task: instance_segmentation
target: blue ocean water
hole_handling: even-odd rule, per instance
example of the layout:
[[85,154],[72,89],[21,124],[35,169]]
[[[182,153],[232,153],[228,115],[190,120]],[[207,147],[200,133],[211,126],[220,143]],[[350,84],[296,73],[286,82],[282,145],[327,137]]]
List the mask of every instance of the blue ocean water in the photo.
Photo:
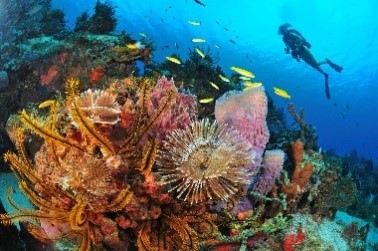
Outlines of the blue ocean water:
[[[152,1],[141,0],[137,1],[110,1],[115,5],[118,19],[117,31],[125,30],[135,38],[141,37],[139,32],[148,35],[157,47],[153,60],[161,63],[166,56],[176,52],[183,59],[187,59],[188,51],[198,45],[191,42],[192,38],[197,37],[206,39],[206,43],[199,46],[205,50],[209,49],[229,76],[231,75],[230,65],[235,65],[252,70],[256,76],[256,80],[263,82],[268,93],[271,94],[277,106],[286,108],[288,102],[293,102],[298,109],[304,108],[307,122],[315,126],[319,137],[318,143],[323,150],[334,149],[340,155],[348,154],[354,149],[362,156],[378,161],[378,117],[375,113],[378,109],[377,93],[378,35],[378,22],[376,18],[378,11],[378,2],[373,0],[321,0],[317,1],[283,0],[272,1],[258,0],[219,1],[215,0],[203,0],[204,6],[198,4],[193,0],[168,0]],[[324,92],[324,81],[323,76],[303,62],[298,63],[289,55],[284,53],[284,45],[276,30],[282,23],[289,23],[303,35],[312,45],[311,51],[318,61],[328,58],[344,67],[343,73],[334,72],[328,65],[321,66],[330,76],[331,100],[326,100]],[[92,13],[95,0],[85,0],[67,1],[55,0],[54,7],[61,9],[65,12],[69,27],[73,27],[77,16],[85,10]],[[292,97],[289,101],[274,95],[273,86],[285,89]],[[202,22],[199,26],[189,25],[188,20]]]

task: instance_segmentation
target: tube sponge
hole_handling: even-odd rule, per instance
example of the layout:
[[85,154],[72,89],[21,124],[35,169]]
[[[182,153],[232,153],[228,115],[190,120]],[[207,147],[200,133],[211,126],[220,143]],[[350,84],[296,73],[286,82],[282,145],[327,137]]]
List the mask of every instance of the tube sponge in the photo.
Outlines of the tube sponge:
[[258,178],[256,182],[253,187],[254,192],[266,195],[270,192],[275,182],[275,179],[279,177],[282,170],[285,157],[284,151],[280,150],[266,150],[264,158],[264,165]]

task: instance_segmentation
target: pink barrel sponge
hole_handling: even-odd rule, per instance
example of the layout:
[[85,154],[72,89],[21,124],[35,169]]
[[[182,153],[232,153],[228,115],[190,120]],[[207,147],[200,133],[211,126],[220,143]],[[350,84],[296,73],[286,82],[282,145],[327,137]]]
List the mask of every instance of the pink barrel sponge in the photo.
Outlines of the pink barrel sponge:
[[270,192],[275,182],[275,179],[279,177],[281,173],[283,166],[285,155],[282,150],[266,150],[264,157],[264,164],[257,179],[257,180],[253,186],[253,192],[254,192],[266,195]]
[[169,91],[173,91],[175,93],[175,97],[170,106],[165,112],[163,116],[159,120],[159,122],[155,126],[154,133],[156,138],[163,140],[168,132],[172,131],[176,129],[181,129],[185,128],[190,125],[191,122],[197,120],[197,104],[196,97],[188,93],[182,93],[175,87],[173,79],[169,80],[164,76],[158,80],[157,85],[153,88],[149,102],[147,102],[147,107],[148,113],[151,117],[155,113],[159,106],[166,96]]
[[219,124],[226,123],[237,129],[243,139],[251,144],[252,148],[256,155],[256,164],[260,166],[263,152],[269,139],[269,133],[266,121],[267,111],[268,111],[267,104],[267,99],[264,88],[262,87],[253,88],[243,92],[239,91],[231,91],[226,93],[216,101],[215,110],[215,117]]

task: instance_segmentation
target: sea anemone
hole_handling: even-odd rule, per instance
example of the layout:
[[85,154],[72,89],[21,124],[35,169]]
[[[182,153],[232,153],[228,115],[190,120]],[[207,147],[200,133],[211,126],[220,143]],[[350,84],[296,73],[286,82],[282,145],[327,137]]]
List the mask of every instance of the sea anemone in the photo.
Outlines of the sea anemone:
[[237,131],[226,125],[219,125],[216,121],[212,123],[207,119],[193,122],[185,129],[177,129],[169,134],[158,152],[157,163],[158,168],[157,172],[161,177],[160,184],[168,186],[168,192],[174,192],[177,198],[183,200],[192,204],[217,200],[229,200],[250,183],[252,173],[248,168],[254,161],[250,144],[246,143],[241,140]]

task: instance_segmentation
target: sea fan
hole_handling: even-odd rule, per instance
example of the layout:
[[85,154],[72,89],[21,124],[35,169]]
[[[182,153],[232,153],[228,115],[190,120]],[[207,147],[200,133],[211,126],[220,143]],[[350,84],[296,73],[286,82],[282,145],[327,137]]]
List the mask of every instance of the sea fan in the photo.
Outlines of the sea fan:
[[227,200],[234,196],[239,191],[249,184],[252,173],[247,167],[253,163],[253,155],[249,144],[241,140],[237,132],[228,126],[224,125],[218,125],[216,122],[210,123],[208,119],[194,122],[184,130],[180,129],[171,132],[163,143],[162,149],[158,151],[157,163],[158,167],[158,173],[161,177],[160,184],[168,186],[168,191],[176,194],[177,198],[192,203],[198,203],[216,200]]

